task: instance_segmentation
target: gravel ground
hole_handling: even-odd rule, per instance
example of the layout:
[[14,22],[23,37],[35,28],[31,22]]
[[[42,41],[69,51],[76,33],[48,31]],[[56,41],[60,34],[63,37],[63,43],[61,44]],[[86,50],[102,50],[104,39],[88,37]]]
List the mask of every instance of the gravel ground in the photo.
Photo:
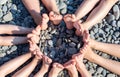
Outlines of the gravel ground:
[[[41,40],[42,45],[41,49],[45,55],[47,55],[53,59],[53,60],[58,62],[63,63],[69,60],[72,54],[77,53],[80,47],[82,47],[82,37],[78,37],[74,34],[74,30],[70,30],[66,29],[65,24],[63,21],[62,22],[59,26],[55,26],[51,23],[49,23],[49,27],[46,31],[42,31],[42,36]],[[113,7],[105,18],[101,22],[97,24],[92,28],[89,31],[91,38],[92,38],[98,41],[109,43],[120,44],[120,32],[119,34],[120,28],[120,1],[118,1]],[[23,5],[21,1],[22,0],[0,0],[0,23],[3,24],[12,24],[21,26],[26,27],[35,27],[35,24],[32,18],[28,12]],[[14,58],[27,52],[28,52],[28,49],[29,45],[27,44],[22,44],[24,45],[6,46],[0,46],[0,65],[1,65],[10,60]],[[84,60],[86,66],[90,73],[91,73],[93,77],[119,77],[119,76],[111,72],[96,64],[90,62],[86,60]],[[57,0],[57,4],[60,10],[61,14],[72,13],[74,13],[77,8],[80,3],[81,5],[82,0]],[[120,59],[116,57],[109,55],[98,51],[94,51],[98,54],[103,57],[118,61],[120,61]],[[60,73],[58,77],[69,77],[66,70],[65,70],[61,72]],[[42,4],[41,6],[42,12],[46,12],[46,10]],[[30,75],[30,77],[34,76],[32,75],[39,69],[35,68],[37,69]],[[8,77],[11,77],[11,75],[8,75]],[[47,75],[45,76],[47,77]]]

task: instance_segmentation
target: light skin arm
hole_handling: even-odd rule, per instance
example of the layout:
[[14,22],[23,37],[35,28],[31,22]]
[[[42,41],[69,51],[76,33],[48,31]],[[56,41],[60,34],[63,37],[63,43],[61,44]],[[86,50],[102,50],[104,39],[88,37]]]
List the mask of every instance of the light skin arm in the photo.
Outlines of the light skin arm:
[[120,62],[114,61],[115,60],[106,59],[96,54],[91,55],[93,56],[92,59],[89,59],[90,61],[100,65],[101,66],[107,69],[112,72],[117,74],[120,75]]
[[100,2],[98,6],[91,12],[86,21],[81,24],[87,28],[87,29],[90,28],[97,23],[99,23],[107,14],[112,7],[118,0],[100,0]]
[[29,39],[26,37],[21,37],[9,36],[2,36],[4,37],[0,37],[0,45],[8,46],[9,45],[14,45],[27,43],[29,42],[27,40]]
[[[84,0],[75,13],[76,19],[78,20],[85,16],[88,12],[90,12],[97,3],[99,0]],[[88,9],[88,7],[89,7],[89,8]]]
[[112,44],[99,42],[96,41],[91,39],[91,47],[94,49],[104,52],[109,54],[120,58],[120,45],[116,44]]
[[27,34],[32,32],[33,28],[27,28],[14,25],[6,24],[1,24],[0,27],[0,34]]
[[23,3],[33,18],[36,24],[39,25],[42,18],[41,19],[40,10],[40,5],[39,0],[22,0]]
[[34,69],[38,63],[39,60],[35,58],[31,61],[33,62],[31,62],[20,70],[13,75],[12,77],[28,77],[30,74]]
[[43,3],[46,7],[48,11],[49,9],[49,13],[51,11],[57,12],[55,13],[59,14],[59,10],[57,6],[56,0],[42,0]]
[[27,53],[27,54],[22,55],[14,59],[7,62],[1,66],[0,67],[0,76],[3,77],[4,77],[8,74],[12,72],[22,65],[24,63],[30,58],[31,58],[32,54],[31,56],[31,53]]

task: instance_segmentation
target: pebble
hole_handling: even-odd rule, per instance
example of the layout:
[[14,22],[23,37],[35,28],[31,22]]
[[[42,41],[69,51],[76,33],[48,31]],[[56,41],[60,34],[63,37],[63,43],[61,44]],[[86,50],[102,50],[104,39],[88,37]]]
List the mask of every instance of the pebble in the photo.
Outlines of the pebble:
[[48,43],[52,48],[53,46],[53,41],[51,40],[49,40]]
[[55,57],[55,51],[53,50],[52,49],[49,55],[52,59],[53,58]]
[[3,17],[4,21],[7,21],[5,22],[10,21],[13,19],[11,12],[10,12]]
[[114,5],[113,8],[113,13],[117,21],[119,19],[120,13],[119,6],[118,5]]
[[60,10],[61,14],[63,14],[63,15],[67,13],[67,9],[65,8]]
[[0,4],[2,5],[6,3],[8,0],[0,0]]
[[7,6],[5,4],[2,8],[3,13],[6,14],[8,9],[7,10]]
[[17,50],[17,46],[12,46],[11,51],[16,51]]
[[114,28],[115,27],[118,25],[116,25],[116,21],[114,19],[111,24]]
[[12,4],[11,9],[13,10],[17,10],[17,6],[14,4]]
[[107,20],[106,20],[110,25],[111,23],[111,21],[115,20],[115,16],[111,14],[107,16]]
[[107,77],[115,77],[115,75],[113,74],[108,74]]
[[120,27],[120,21],[118,21],[117,24],[118,27]]
[[80,42],[75,38],[71,37],[70,37],[70,40],[76,43]]
[[105,77],[106,75],[106,71],[107,70],[103,69],[102,75]]
[[69,44],[70,47],[75,47],[77,45],[73,42],[72,42],[70,43]]
[[104,68],[99,67],[97,70],[98,73],[102,73],[103,69]]
[[68,52],[70,55],[77,53],[77,49],[75,48],[70,48],[69,47]]
[[3,12],[1,10],[0,13],[0,19],[3,15]]

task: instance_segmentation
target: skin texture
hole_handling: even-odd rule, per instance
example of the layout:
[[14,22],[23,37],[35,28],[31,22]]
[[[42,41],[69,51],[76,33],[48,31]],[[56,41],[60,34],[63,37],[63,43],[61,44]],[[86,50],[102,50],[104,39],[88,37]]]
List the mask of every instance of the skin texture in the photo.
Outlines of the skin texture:
[[[12,72],[22,65],[24,63],[30,58],[32,57],[31,53],[27,53],[25,54],[20,56],[5,63],[4,65],[0,66],[0,73],[1,77],[4,77],[8,74]],[[9,68],[8,69],[8,67],[9,67]]]
[[117,54],[119,51],[119,47],[118,49],[119,45],[114,44],[110,44],[102,43],[95,41],[89,38],[88,34],[89,36],[88,32],[86,35],[88,35],[86,37],[88,38],[83,40],[85,41],[89,41],[89,43],[86,47],[84,51],[85,52],[87,53],[84,54],[84,58],[88,59],[88,60],[101,66],[107,69],[112,72],[117,74],[120,75],[120,70],[119,72],[120,67],[119,69],[120,63],[120,62],[119,62],[112,60],[104,58],[94,53],[92,49],[91,48],[104,52],[105,52],[114,56],[119,57],[119,54]]
[[[75,13],[75,14],[72,15],[68,14],[64,16],[64,20],[68,29],[72,29],[74,26],[76,29],[76,34],[78,35],[82,34],[84,30],[88,30],[90,28],[94,25],[100,22],[107,14],[112,7],[118,0],[94,0],[90,1],[88,0],[84,0],[83,2]],[[85,15],[89,13],[90,12],[89,16],[88,17],[85,22],[84,22],[78,21],[85,16]],[[99,1],[99,3],[93,10],[93,8]]]
[[[22,0],[23,3],[28,10],[31,15],[38,26],[39,25],[41,24],[42,16],[39,14],[41,14],[40,9],[40,5],[39,0],[30,0],[32,1],[28,0]],[[59,12],[58,8],[56,4],[56,1],[54,0],[41,0],[42,2],[46,7],[50,13],[49,16],[50,20],[56,25],[58,25],[62,19],[62,17]]]

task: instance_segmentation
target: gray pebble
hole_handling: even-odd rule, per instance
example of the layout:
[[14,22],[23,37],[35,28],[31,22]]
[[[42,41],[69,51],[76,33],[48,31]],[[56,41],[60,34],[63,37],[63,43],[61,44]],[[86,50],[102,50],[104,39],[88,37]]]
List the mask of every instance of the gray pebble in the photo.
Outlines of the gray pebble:
[[6,54],[7,53],[0,53],[0,57],[4,57]]
[[59,5],[59,9],[63,9],[67,7],[67,5],[63,2],[61,1]]
[[95,72],[95,70],[93,69],[91,69],[89,70],[90,74],[96,73]]
[[61,14],[66,14],[67,13],[67,9],[65,8],[60,10]]
[[98,73],[102,73],[103,69],[104,68],[99,67],[97,70]]
[[113,74],[108,74],[107,77],[115,77],[115,75]]
[[119,6],[118,5],[114,5],[113,9],[113,13],[117,21],[119,19],[120,13]]
[[76,43],[72,42],[70,43],[69,44],[70,47],[75,47],[76,45]]
[[14,4],[12,4],[11,9],[13,10],[17,10],[17,6]]
[[7,6],[5,4],[2,8],[3,13],[6,14],[8,9],[7,10]]
[[0,0],[0,4],[2,5],[6,3],[8,0]]
[[80,42],[75,38],[72,38],[71,36],[70,40],[76,43]]
[[102,73],[103,76],[105,77],[107,72],[106,72],[105,68]]
[[112,26],[116,26],[116,21],[114,19],[111,24]]
[[115,16],[111,14],[107,16],[107,20],[106,20],[110,25],[111,23],[111,21],[115,20]]
[[120,21],[118,21],[117,24],[118,27],[120,27]]
[[7,21],[5,22],[10,21],[13,19],[11,12],[10,12],[3,17],[4,21]]
[[75,48],[70,48],[69,47],[68,52],[70,55],[77,53],[77,49]]
[[52,59],[53,58],[55,57],[55,52],[56,51],[52,50],[49,55]]
[[11,51],[16,51],[17,50],[17,46],[13,46],[11,49]]
[[53,46],[53,41],[51,40],[49,40],[48,43],[52,48]]
[[0,19],[3,15],[3,12],[1,10],[0,13]]

